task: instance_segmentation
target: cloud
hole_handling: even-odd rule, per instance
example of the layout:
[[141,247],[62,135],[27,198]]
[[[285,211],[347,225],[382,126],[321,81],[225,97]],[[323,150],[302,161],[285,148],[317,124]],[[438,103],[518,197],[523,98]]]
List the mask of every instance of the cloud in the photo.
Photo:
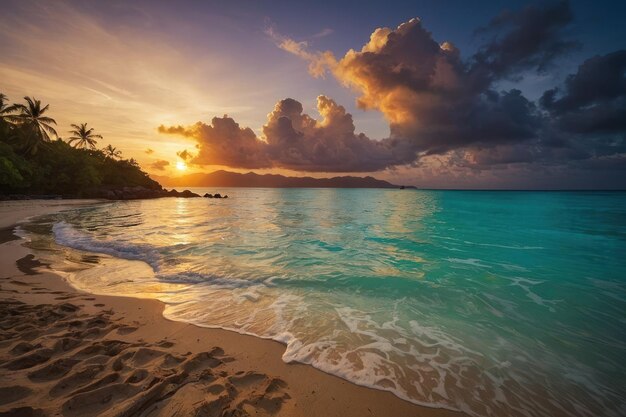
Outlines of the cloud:
[[[567,94],[558,99],[556,90],[548,91],[539,105],[527,99],[520,90],[497,91],[498,82],[505,80],[518,80],[529,72],[544,73],[558,57],[578,47],[578,43],[564,38],[564,30],[573,18],[568,2],[561,2],[543,7],[529,7],[517,12],[506,12],[491,20],[488,25],[475,32],[487,41],[465,60],[451,42],[436,42],[417,17],[394,28],[377,28],[360,50],[350,50],[340,59],[326,52],[310,52],[304,42],[289,43],[286,38],[275,35],[282,42],[277,46],[308,61],[310,73],[318,78],[324,70],[358,93],[357,104],[360,109],[381,111],[390,124],[391,136],[379,142],[393,153],[392,164],[402,162],[423,166],[427,156],[439,154],[445,165],[454,164],[467,168],[480,169],[509,164],[561,164],[601,155],[617,155],[621,150],[619,146],[607,146],[620,139],[604,140],[582,136],[572,139],[567,133],[593,134],[601,127],[625,133],[625,107],[622,95],[624,58],[618,53],[604,59],[583,64],[580,71],[587,73],[592,65],[598,74],[603,74],[605,86],[594,86],[588,76],[570,76],[566,84]],[[569,114],[557,115],[558,109],[572,105],[568,102],[580,100],[584,94],[611,95],[610,100],[600,100],[591,108],[586,103]],[[550,108],[552,114],[545,114],[544,108]],[[554,116],[559,118],[558,124],[553,122]]]
[[540,100],[541,105],[550,112],[557,122],[562,130],[572,133],[607,133],[624,132],[626,128],[626,50],[622,50],[600,56],[595,56],[585,61],[578,69],[577,73],[568,76],[562,89],[554,88],[545,92]]
[[[197,152],[190,162],[199,165],[223,165],[240,168],[277,168],[313,172],[369,172],[410,165],[431,176],[453,171],[458,175],[517,167],[527,173],[552,166],[594,169],[599,165],[624,166],[623,136],[624,132],[624,57],[619,53],[594,58],[582,64],[578,72],[567,79],[564,88],[547,91],[539,103],[532,102],[519,90],[498,91],[499,81],[517,79],[530,72],[544,73],[556,59],[576,47],[577,43],[564,38],[563,33],[572,16],[567,2],[561,2],[543,7],[530,7],[517,12],[505,12],[476,32],[487,41],[473,54],[464,59],[457,47],[448,41],[437,42],[419,19],[412,19],[394,28],[377,28],[360,50],[351,49],[340,58],[328,51],[311,51],[306,41],[296,41],[279,34],[271,27],[266,32],[280,48],[308,62],[310,73],[317,78],[329,73],[358,94],[357,104],[360,109],[380,111],[390,124],[390,136],[376,141],[356,131],[352,115],[329,97],[320,95],[317,102],[318,119],[304,113],[302,104],[293,98],[281,99],[269,114],[260,137],[228,116],[213,118],[211,125],[200,122],[190,126],[159,126],[159,133],[180,135],[196,140]],[[603,129],[619,132],[622,136],[593,136]]]
[[[407,148],[418,154],[441,154],[461,147],[494,145],[529,140],[535,137],[541,124],[541,116],[534,105],[517,90],[498,92],[493,89],[493,83],[525,69],[541,70],[556,56],[567,49],[558,38],[559,31],[569,19],[569,9],[560,4],[552,8],[526,9],[518,15],[507,14],[492,22],[489,31],[501,30],[501,36],[488,43],[466,62],[462,60],[458,49],[450,42],[437,43],[423,26],[420,19],[412,19],[393,30],[388,28],[377,29],[360,51],[351,50],[334,66],[328,67],[337,78],[360,94],[357,103],[360,108],[380,110],[389,121],[392,139],[405,141]],[[542,22],[551,28],[531,36],[536,21]]]
[[[327,70],[327,68],[336,66],[336,60],[331,51],[318,51],[310,52],[308,49],[308,42],[304,41],[297,42],[276,32],[276,30],[271,26],[264,31],[276,44],[280,48],[309,62],[309,73],[317,78],[324,77]],[[320,34],[324,34],[323,30]]]
[[330,35],[334,33],[334,30],[329,28],[325,28],[313,35],[312,34],[312,38],[322,38]]
[[344,110],[346,109],[324,95],[317,98],[317,108],[322,119],[316,120],[303,112],[302,106],[297,100],[287,99],[279,101],[272,112],[268,116],[268,120],[262,129],[267,145],[267,155],[274,165],[289,169],[307,171],[330,171],[334,172],[371,171],[379,170],[402,162],[397,160],[392,149],[384,143],[370,139],[362,133],[356,134],[352,116]]
[[[458,49],[450,42],[436,42],[417,17],[395,28],[377,28],[360,51],[350,50],[339,60],[327,52],[309,52],[305,44],[274,36],[282,41],[278,46],[308,61],[311,74],[318,77],[321,71],[329,71],[339,80],[359,93],[357,104],[361,109],[374,109],[382,112],[390,124],[391,136],[388,140],[403,148],[415,159],[416,155],[443,153],[466,146],[525,141],[535,137],[542,118],[534,105],[517,90],[498,92],[492,88],[493,83],[523,69],[543,70],[557,55],[568,50],[570,43],[559,39],[560,30],[572,17],[566,2],[542,9],[528,8],[516,14],[508,12],[495,19],[481,32],[500,33],[467,61],[462,60]],[[537,33],[537,22],[543,25]]]
[[177,152],[176,155],[182,159],[184,161],[190,160],[193,156],[190,152],[185,149],[185,150]]
[[550,128],[555,138],[574,153],[575,157],[571,159],[596,170],[603,166],[610,169],[621,165],[622,171],[626,171],[626,49],[606,54],[589,58],[580,65],[576,73],[568,76],[563,85],[546,91],[539,100],[540,104],[549,114]]
[[150,155],[154,153],[154,150],[150,148],[147,148],[145,151],[146,154]]
[[573,17],[568,1],[560,1],[544,8],[528,7],[518,12],[505,11],[491,21],[487,26],[480,28],[475,33],[479,35],[493,35],[492,39],[486,44],[482,46],[472,58],[472,66],[469,72],[478,77],[486,77],[487,81],[504,76],[514,76],[522,70],[535,68],[544,72],[552,63],[556,57],[579,47],[579,42],[563,39],[563,29],[572,21]]
[[200,122],[187,127],[179,126],[158,126],[158,132],[165,134],[173,134],[196,139],[198,152],[191,160],[190,163],[201,165],[221,165],[245,168],[262,168],[271,166],[263,150],[264,143],[258,139],[255,133],[249,128],[242,128],[230,117],[225,115],[221,117],[213,117],[211,124]]
[[213,118],[210,125],[200,122],[188,127],[178,126],[159,126],[159,133],[182,135],[196,140],[198,152],[189,162],[200,165],[223,165],[244,168],[284,168],[303,171],[319,171],[342,172],[379,170],[405,161],[399,160],[392,147],[387,143],[372,140],[363,134],[356,134],[352,117],[344,108],[325,96],[318,96],[317,109],[322,118],[317,120],[304,113],[302,103],[290,98],[279,101],[269,115],[266,123],[263,127],[263,137],[259,138],[250,128],[241,128],[231,117]]
[[155,170],[159,170],[161,171],[167,169],[165,168],[171,164],[166,160],[157,160],[149,165],[149,167]]
[[193,128],[187,128],[180,125],[176,126],[169,126],[167,127],[163,125],[160,125],[157,129],[158,133],[169,134],[175,134],[187,137],[189,137],[193,135]]

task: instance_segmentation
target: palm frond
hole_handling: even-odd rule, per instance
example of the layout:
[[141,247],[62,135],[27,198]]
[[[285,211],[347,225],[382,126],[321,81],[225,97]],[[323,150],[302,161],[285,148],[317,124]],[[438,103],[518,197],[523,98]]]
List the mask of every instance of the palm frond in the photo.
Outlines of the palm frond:
[[9,121],[10,123],[19,124],[23,122],[24,120],[24,118],[19,115],[5,115],[7,116],[3,116],[5,120]]
[[19,108],[17,104],[14,104],[3,108],[0,110],[0,114],[4,114],[16,112]]
[[38,117],[38,120],[41,122],[51,124],[57,124],[55,120],[49,117]]
[[58,135],[55,129],[48,125],[42,123],[40,125],[43,129],[49,133],[51,133],[55,136],[59,136]]
[[[27,101],[29,109],[34,109],[40,106],[36,105],[36,103],[39,101],[30,98],[30,97],[27,96],[23,98]],[[26,107],[25,105],[24,107]]]
[[14,105],[16,109],[22,113],[26,113],[28,110],[28,108],[24,105],[19,103]]

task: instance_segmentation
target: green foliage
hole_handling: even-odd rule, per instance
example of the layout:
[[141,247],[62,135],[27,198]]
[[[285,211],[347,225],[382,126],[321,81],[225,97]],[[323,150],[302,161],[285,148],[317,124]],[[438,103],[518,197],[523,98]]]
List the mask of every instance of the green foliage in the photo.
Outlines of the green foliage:
[[[102,189],[139,186],[151,189],[161,189],[160,185],[143,172],[134,160],[118,159],[122,156],[117,150],[109,145],[108,150],[84,149],[74,148],[60,139],[52,140],[41,132],[53,133],[30,120],[12,114],[27,106],[14,105],[9,107],[0,102],[0,148],[0,194],[56,194],[68,197],[97,197]],[[28,105],[33,104],[35,110],[40,109],[39,114],[47,110],[48,106],[42,107],[38,101],[27,100]],[[48,125],[54,124],[54,120],[46,117],[43,122]],[[100,136],[91,134],[91,138]]]
[[0,186],[13,187],[13,188],[18,187],[24,183],[24,179],[17,168],[10,159],[0,155]]
[[11,146],[0,141],[0,190],[9,189],[15,190],[24,188],[29,185],[28,179],[32,172],[31,164],[14,152]]

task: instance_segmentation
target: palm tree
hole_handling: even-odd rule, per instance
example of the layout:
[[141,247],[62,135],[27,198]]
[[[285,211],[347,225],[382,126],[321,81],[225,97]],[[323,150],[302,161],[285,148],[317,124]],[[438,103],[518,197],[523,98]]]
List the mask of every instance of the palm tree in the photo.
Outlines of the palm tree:
[[6,104],[8,98],[5,94],[1,93],[0,94],[0,120],[5,122],[9,122],[12,115],[10,114],[17,110],[17,106],[15,105],[10,105],[10,106]]
[[103,154],[104,153],[106,157],[113,159],[118,159],[120,158],[122,153],[114,147],[113,146],[109,144],[108,146],[102,149]]
[[56,121],[49,117],[43,115],[49,108],[49,104],[42,107],[40,100],[28,97],[24,97],[28,105],[19,104],[15,105],[13,110],[18,110],[20,114],[7,116],[7,119],[12,122],[27,126],[32,128],[36,135],[36,137],[45,142],[50,142],[50,134],[57,136],[57,132],[51,125],[56,125]]
[[95,138],[102,139],[102,135],[94,134],[94,128],[88,128],[86,123],[83,123],[79,125],[73,124],[70,126],[74,128],[74,130],[68,132],[75,136],[70,136],[68,143],[73,144],[71,143],[76,142],[75,148],[79,148],[80,147],[84,149],[90,148],[91,149],[95,149],[96,142]]

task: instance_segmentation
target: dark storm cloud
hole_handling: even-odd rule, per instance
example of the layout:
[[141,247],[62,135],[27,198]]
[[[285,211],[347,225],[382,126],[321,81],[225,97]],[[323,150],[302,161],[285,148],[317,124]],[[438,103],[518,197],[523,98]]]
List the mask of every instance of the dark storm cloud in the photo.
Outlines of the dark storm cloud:
[[541,105],[550,112],[553,117],[557,119],[560,128],[567,132],[578,133],[610,133],[626,131],[626,50],[620,50],[606,55],[593,57],[585,61],[579,68],[576,74],[568,76],[562,89],[556,88],[546,91],[540,99]]
[[495,82],[519,75],[521,71],[543,71],[555,57],[573,47],[574,43],[561,40],[561,30],[571,19],[571,13],[566,2],[542,8],[527,8],[516,14],[508,12],[493,20],[481,33],[487,31],[494,37],[467,61],[463,61],[457,48],[449,42],[437,43],[418,19],[413,19],[394,30],[377,28],[370,40],[360,51],[351,50],[330,69],[335,76],[361,93],[357,103],[361,108],[381,110],[390,122],[391,138],[386,143],[404,142],[403,146],[414,159],[421,155],[442,154],[459,148],[499,146],[503,144],[537,140],[542,133],[544,119],[536,105],[525,98],[519,90],[496,91],[493,86]]
[[573,18],[567,1],[541,7],[528,7],[516,13],[505,12],[476,32],[487,41],[475,54],[464,60],[452,42],[436,42],[419,19],[413,19],[393,29],[380,27],[360,50],[350,50],[339,59],[330,52],[307,51],[308,44],[282,37],[273,30],[268,33],[281,48],[308,61],[311,74],[318,77],[328,72],[358,93],[357,104],[361,109],[374,109],[383,113],[390,126],[390,137],[375,141],[360,133],[356,133],[352,117],[344,108],[325,96],[318,97],[319,121],[304,113],[301,102],[291,99],[279,100],[258,137],[250,128],[241,128],[231,117],[214,118],[210,125],[200,123],[190,126],[158,127],[161,133],[182,135],[196,140],[198,151],[190,162],[201,165],[225,165],[244,168],[278,167],[304,171],[376,171],[399,165],[425,166],[430,163],[480,170],[507,165],[561,165],[594,166],[600,159],[615,167],[623,166],[625,124],[624,109],[626,85],[624,78],[625,59],[623,51],[587,60],[576,73],[567,78],[563,87],[545,92],[539,105],[525,98],[520,90],[496,91],[498,81],[518,79],[529,72],[545,72],[556,58],[576,47],[577,43],[563,37],[563,30]]
[[487,26],[476,30],[477,35],[490,35],[494,38],[480,49],[472,58],[471,72],[491,80],[506,76],[513,76],[521,70],[537,68],[540,72],[546,70],[556,57],[578,47],[579,43],[575,41],[563,39],[562,34],[563,28],[572,21],[573,16],[568,2],[563,1],[544,8],[528,7],[517,13],[509,11],[504,12],[495,18]]

